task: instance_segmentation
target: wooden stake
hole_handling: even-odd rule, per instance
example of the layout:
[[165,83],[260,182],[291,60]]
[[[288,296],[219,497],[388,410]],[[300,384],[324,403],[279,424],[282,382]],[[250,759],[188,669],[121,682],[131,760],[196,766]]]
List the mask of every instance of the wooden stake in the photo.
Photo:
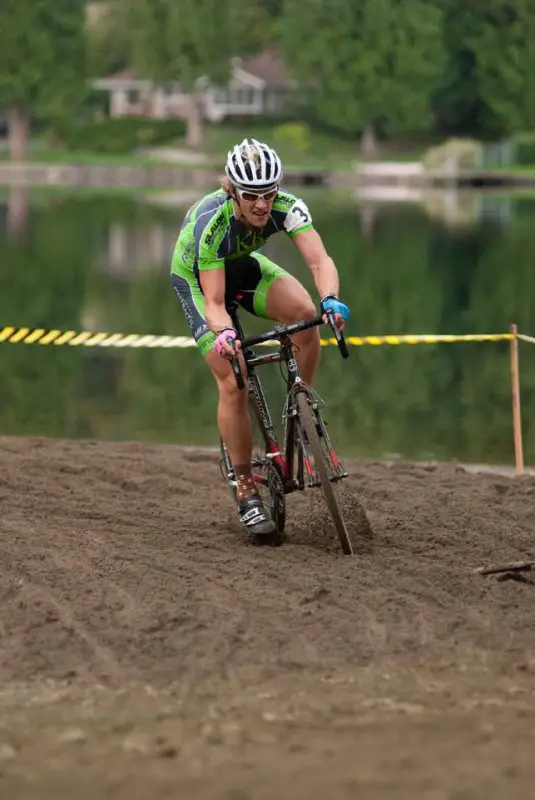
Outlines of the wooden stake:
[[524,474],[524,466],[521,415],[520,400],[519,369],[518,349],[517,326],[511,323],[510,331],[513,336],[510,342],[511,375],[512,393],[513,429],[514,435],[514,448],[516,475],[520,476]]

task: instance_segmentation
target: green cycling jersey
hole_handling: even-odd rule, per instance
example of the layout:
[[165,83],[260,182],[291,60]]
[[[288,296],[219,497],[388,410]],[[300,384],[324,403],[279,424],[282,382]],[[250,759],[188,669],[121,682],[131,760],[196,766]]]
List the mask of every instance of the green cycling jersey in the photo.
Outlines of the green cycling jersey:
[[225,268],[225,264],[244,257],[261,248],[269,237],[279,232],[284,232],[291,237],[313,228],[312,218],[306,205],[302,200],[287,192],[279,190],[274,201],[268,223],[263,228],[252,229],[245,226],[234,213],[233,199],[221,189],[203,197],[189,209],[184,219],[177,241],[172,261],[171,272],[184,277],[198,276],[199,271]]

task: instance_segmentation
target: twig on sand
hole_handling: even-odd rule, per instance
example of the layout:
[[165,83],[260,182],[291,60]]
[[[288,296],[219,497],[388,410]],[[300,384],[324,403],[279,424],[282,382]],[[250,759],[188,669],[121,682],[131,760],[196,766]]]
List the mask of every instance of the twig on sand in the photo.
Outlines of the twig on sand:
[[497,574],[507,572],[528,572],[532,570],[535,565],[535,562],[531,561],[523,561],[521,562],[513,562],[504,564],[481,567],[474,569],[473,572],[478,574],[485,575]]

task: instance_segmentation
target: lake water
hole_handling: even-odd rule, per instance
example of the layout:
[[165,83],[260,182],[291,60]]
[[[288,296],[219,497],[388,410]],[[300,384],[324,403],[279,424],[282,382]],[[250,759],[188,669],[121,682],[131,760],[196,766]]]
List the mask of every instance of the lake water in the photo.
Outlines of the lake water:
[[[340,271],[344,299],[351,308],[350,334],[506,332],[513,321],[524,333],[535,334],[535,200],[528,197],[470,194],[432,198],[424,203],[363,203],[348,195],[313,189],[301,192]],[[0,324],[5,325],[131,333],[189,334],[168,278],[170,258],[187,199],[173,206],[142,193],[135,195],[0,188]],[[330,407],[326,414],[332,436],[342,454],[379,457],[393,456],[502,463],[512,463],[511,401],[508,342],[352,348],[350,359],[343,361],[334,348],[323,348],[318,388]],[[0,434],[28,434],[217,445],[214,383],[196,350],[129,350],[0,344]],[[525,457],[528,464],[535,462],[535,425],[530,422],[535,398],[535,346],[520,344]],[[266,253],[312,287],[311,278],[290,241],[281,235],[267,244]],[[278,367],[264,367],[262,374],[278,418],[282,385]],[[246,330],[258,330],[264,324],[247,316]]]

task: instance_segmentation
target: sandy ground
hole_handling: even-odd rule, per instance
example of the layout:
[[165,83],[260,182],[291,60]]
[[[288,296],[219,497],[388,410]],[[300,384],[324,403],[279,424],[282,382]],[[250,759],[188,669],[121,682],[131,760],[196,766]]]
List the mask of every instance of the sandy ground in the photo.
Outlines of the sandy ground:
[[[349,462],[344,504],[357,555],[351,559],[340,554],[318,496],[290,496],[289,540],[282,548],[252,548],[240,532],[213,453],[160,446],[0,438],[0,797],[5,798],[197,798],[201,800],[334,800],[379,798],[475,800],[535,796],[535,584],[529,574],[483,577],[472,570],[487,563],[535,558],[535,478],[472,473],[453,466]],[[371,529],[367,528],[355,498],[363,504]]]

